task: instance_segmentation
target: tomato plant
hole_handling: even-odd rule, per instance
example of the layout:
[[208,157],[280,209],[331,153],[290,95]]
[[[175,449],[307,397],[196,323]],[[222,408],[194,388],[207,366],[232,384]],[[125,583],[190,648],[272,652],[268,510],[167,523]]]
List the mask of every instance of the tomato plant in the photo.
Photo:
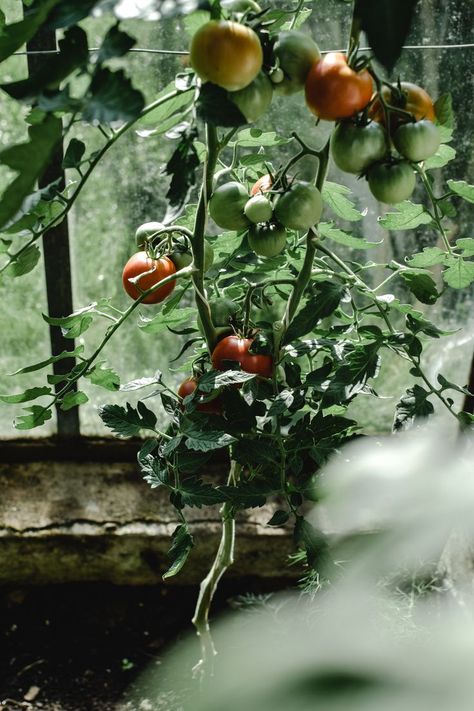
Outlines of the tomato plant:
[[[176,268],[172,260],[167,257],[156,259],[150,258],[145,251],[141,251],[134,254],[127,262],[124,267],[122,278],[124,288],[128,295],[133,299],[138,299],[141,293],[155,286],[162,280],[176,272]],[[143,303],[150,304],[154,304],[162,302],[173,290],[175,286],[175,281],[170,281],[147,296],[143,299]],[[139,278],[134,282],[129,280]]]
[[307,77],[305,87],[307,105],[318,118],[328,120],[336,120],[351,117],[366,107],[371,99],[373,88],[372,78],[367,70],[355,71],[348,65],[346,56],[338,51],[327,54],[319,61],[313,65]]
[[[29,273],[39,260],[38,240],[60,225],[108,150],[129,135],[131,141],[163,141],[153,190],[159,194],[158,222],[121,226],[129,241],[122,253],[144,246],[124,265],[123,286],[133,301],[125,308],[106,296],[70,314],[44,317],[72,343],[80,336],[82,342],[66,356],[74,363],[45,382],[2,400],[14,404],[42,401],[24,409],[15,426],[21,430],[43,425],[56,409],[67,411],[88,400],[79,387],[84,378],[112,394],[120,388],[120,376],[98,358],[126,321],[139,313],[138,327],[151,338],[150,351],[163,350],[163,333],[174,333],[177,345],[170,362],[188,377],[141,374],[119,392],[152,387],[135,405],[106,404],[99,412],[104,424],[120,437],[148,433],[137,458],[145,481],[167,493],[177,516],[165,580],[179,573],[195,543],[186,507],[221,505],[222,537],[209,573],[203,580],[193,621],[200,636],[203,668],[212,665],[213,647],[207,618],[218,581],[232,562],[237,513],[279,499],[279,509],[267,524],[291,526],[307,567],[317,570],[326,539],[305,516],[304,500],[316,497],[320,466],[363,428],[348,409],[358,396],[378,398],[373,385],[386,353],[409,364],[412,380],[395,407],[394,430],[405,428],[443,407],[457,427],[471,428],[474,418],[451,398],[469,390],[424,370],[423,342],[445,334],[430,318],[429,309],[450,286],[460,290],[474,281],[472,238],[458,235],[452,226],[460,201],[473,202],[473,188],[464,181],[433,179],[431,171],[449,163],[454,119],[449,96],[436,99],[437,128],[433,102],[423,89],[407,82],[389,84],[373,57],[391,73],[407,35],[396,25],[385,28],[384,44],[355,2],[348,37],[348,53],[330,52],[321,58],[315,36],[299,28],[311,7],[277,8],[247,0],[213,0],[187,19],[184,26],[194,32],[188,57],[181,59],[175,79],[147,104],[124,70],[108,60],[125,58],[134,41],[117,23],[107,32],[97,52],[90,52],[86,34],[71,11],[42,16],[34,2],[23,24],[7,24],[0,34],[0,58],[10,56],[41,29],[55,26],[64,30],[59,55],[47,56],[44,70],[30,79],[1,85],[11,98],[30,105],[28,141],[3,150],[0,160],[10,171],[23,170],[8,183],[0,207],[1,271],[8,278]],[[395,232],[427,228],[418,247],[392,260],[387,247],[367,254],[381,241],[372,239],[373,211],[379,211],[378,229]],[[347,186],[327,180],[331,153],[339,169],[363,176],[376,200],[397,207],[387,210],[374,203],[365,185],[356,202]],[[73,176],[63,190],[60,179],[36,188],[63,139],[67,141],[63,164]],[[231,463],[221,481],[203,481],[211,455]],[[19,372],[36,372],[67,358],[58,353]],[[307,119],[303,138],[292,123],[296,105]],[[328,126],[315,127],[314,116],[338,122],[328,142]],[[91,346],[88,329],[107,320],[99,345],[95,327]],[[149,318],[140,305],[162,303]],[[360,31],[369,37],[370,52],[360,48]],[[187,3],[171,3],[177,13],[186,13]],[[146,200],[138,200],[130,214],[139,214]],[[87,139],[75,137],[79,121]],[[304,86],[308,109],[297,93]],[[410,200],[417,184],[422,197]],[[243,125],[260,119],[259,127]]]

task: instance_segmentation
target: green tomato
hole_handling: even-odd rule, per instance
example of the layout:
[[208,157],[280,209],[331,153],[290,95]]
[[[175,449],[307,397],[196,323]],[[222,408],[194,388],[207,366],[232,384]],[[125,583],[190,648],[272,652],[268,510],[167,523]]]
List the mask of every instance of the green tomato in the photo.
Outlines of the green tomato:
[[385,132],[381,125],[375,122],[371,122],[366,126],[357,126],[350,122],[341,122],[336,126],[331,137],[331,151],[335,164],[342,170],[349,173],[359,174],[366,170],[372,164],[382,159],[386,152],[387,146]]
[[[229,298],[223,297],[219,297],[209,302],[212,321],[216,329],[217,335],[219,339],[234,332],[230,323],[234,319],[240,310],[240,306]],[[204,335],[204,331],[201,319],[198,315],[197,321],[198,327],[202,335]]]
[[216,188],[209,201],[209,214],[219,227],[231,230],[239,230],[248,226],[249,222],[244,212],[245,205],[249,197],[247,191],[243,185],[237,182],[228,182]]
[[432,121],[424,119],[413,123],[407,123],[400,126],[395,133],[393,137],[393,142],[398,152],[406,158],[414,162],[419,162],[425,160],[435,154],[439,147],[441,140],[440,133],[436,125]]
[[[175,265],[177,270],[183,269],[191,264],[193,260],[192,255],[188,248],[184,237],[181,237],[176,240],[177,246],[169,256]],[[212,266],[214,259],[214,251],[210,244],[204,241],[204,262],[203,266],[204,272],[207,272]]]
[[159,222],[148,222],[144,223],[138,227],[135,233],[135,240],[138,247],[143,247],[144,243],[148,238],[153,236],[156,232],[164,228],[163,224]]
[[276,219],[285,227],[296,230],[303,230],[308,229],[318,222],[322,214],[323,204],[320,191],[314,186],[308,183],[302,182],[294,182],[285,193],[279,196],[276,202],[274,211]]
[[279,84],[284,81],[285,77],[285,75],[283,71],[280,67],[275,67],[270,71],[269,75],[270,79],[271,80],[273,84]]
[[266,74],[260,72],[254,80],[247,86],[239,91],[229,92],[229,98],[237,107],[249,123],[256,121],[264,115],[268,109],[271,103],[273,95],[273,86],[271,81]]
[[271,201],[262,194],[257,194],[249,199],[246,204],[244,210],[245,214],[250,221],[255,224],[271,220],[273,212],[273,207]]
[[369,168],[368,175],[369,188],[376,199],[387,204],[397,204],[409,198],[414,190],[416,182],[415,174],[410,164],[404,160],[396,163],[378,163]]
[[263,223],[265,224],[252,225],[249,230],[248,237],[249,247],[258,255],[264,257],[272,257],[281,253],[285,249],[287,234],[285,228],[277,223]]
[[273,48],[275,60],[275,64],[283,70],[284,76],[283,81],[279,82],[275,87],[276,91],[285,95],[294,93],[303,89],[309,72],[311,68],[321,57],[319,49],[317,45],[309,35],[296,31],[290,30],[281,32],[279,34]]

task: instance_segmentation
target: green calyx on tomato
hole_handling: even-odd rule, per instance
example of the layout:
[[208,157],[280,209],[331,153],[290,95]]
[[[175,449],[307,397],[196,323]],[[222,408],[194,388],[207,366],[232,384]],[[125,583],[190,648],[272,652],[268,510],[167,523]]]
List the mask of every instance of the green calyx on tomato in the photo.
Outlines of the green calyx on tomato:
[[[132,256],[127,262],[124,268],[122,276],[123,286],[126,292],[132,299],[137,300],[143,292],[151,288],[157,284],[163,279],[176,273],[176,268],[173,262],[167,256],[156,259],[150,258],[145,251],[139,251]],[[148,304],[153,304],[162,302],[174,289],[176,282],[170,281],[143,299],[141,303]],[[135,284],[129,280],[139,276],[143,275]]]
[[[192,255],[188,247],[184,237],[179,237],[175,242],[175,246],[172,252],[168,255],[175,265],[177,270],[183,269],[191,264],[193,260]],[[210,244],[206,241],[204,241],[204,256],[203,271],[206,272],[211,268],[214,260],[214,251]]]
[[249,197],[247,191],[241,183],[234,181],[221,185],[215,189],[209,201],[209,214],[219,227],[231,230],[239,230],[248,227],[249,222],[244,212],[244,209]]
[[435,154],[440,145],[441,139],[440,133],[436,125],[429,120],[425,119],[419,121],[402,124],[396,131],[393,137],[393,142],[398,152],[406,158],[414,162],[419,162],[425,160]]
[[335,128],[331,137],[331,154],[336,165],[345,172],[359,174],[366,170],[370,165],[382,159],[387,151],[386,134],[380,124],[371,122],[365,126],[359,126],[351,122],[341,122]]
[[318,222],[322,214],[323,204],[320,191],[314,186],[308,183],[298,181],[291,184],[287,191],[280,195],[276,200],[274,212],[276,219],[285,227],[296,230],[303,230],[308,229]]
[[273,257],[279,254],[285,249],[287,237],[286,229],[280,224],[273,222],[260,223],[262,224],[253,225],[249,228],[248,237],[248,243],[252,250],[258,255],[262,257]]
[[254,80],[247,86],[241,90],[229,93],[229,98],[237,107],[249,123],[255,122],[265,114],[271,103],[273,96],[273,86],[271,81],[266,74],[260,72]]
[[158,231],[164,229],[164,225],[159,222],[154,222],[150,222],[144,223],[138,227],[135,233],[135,238],[136,244],[139,248],[143,247],[146,241],[150,238],[154,237]]
[[302,90],[311,67],[321,58],[319,48],[309,35],[296,31],[290,30],[280,32],[274,45],[273,50],[276,66],[282,70],[283,74],[281,81],[276,81],[275,91],[282,94],[292,94]]
[[253,338],[243,338],[235,335],[231,335],[222,339],[214,349],[211,357],[213,369],[224,371],[232,368],[232,363],[238,363],[243,371],[249,373],[256,374],[262,377],[271,378],[273,371],[273,360],[271,356],[266,354],[254,354],[249,352],[253,342]]
[[247,202],[244,209],[245,215],[252,223],[257,224],[271,220],[273,212],[273,207],[271,201],[262,194],[258,194],[251,197]]
[[401,161],[397,162],[384,162],[375,164],[369,168],[367,175],[370,189],[375,198],[381,202],[388,204],[397,204],[409,198],[414,190],[416,182],[415,174],[411,165],[406,161]]
[[[220,338],[233,332],[232,323],[237,325],[238,317],[241,308],[239,304],[226,297],[219,297],[209,302],[211,317],[212,322],[216,330],[217,337]],[[200,331],[204,337],[204,331],[201,319],[198,315],[197,324]]]
[[221,7],[228,12],[243,13],[249,10],[256,12],[261,12],[260,6],[253,0],[221,0]]

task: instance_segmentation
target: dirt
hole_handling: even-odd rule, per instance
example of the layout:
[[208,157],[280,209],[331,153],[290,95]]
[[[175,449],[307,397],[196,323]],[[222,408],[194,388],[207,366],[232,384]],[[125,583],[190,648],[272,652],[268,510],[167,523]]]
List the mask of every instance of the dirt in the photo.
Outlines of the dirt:
[[[21,709],[47,711],[178,711],[181,707],[180,700],[172,689],[150,692],[143,679],[159,669],[168,649],[177,641],[192,633],[190,621],[197,594],[197,587],[122,587],[100,584],[75,584],[0,590],[0,711],[17,711]],[[249,580],[240,580],[223,585],[216,600],[215,615],[225,610],[234,597],[243,593],[262,593],[282,588],[286,583],[272,580],[265,584]]]

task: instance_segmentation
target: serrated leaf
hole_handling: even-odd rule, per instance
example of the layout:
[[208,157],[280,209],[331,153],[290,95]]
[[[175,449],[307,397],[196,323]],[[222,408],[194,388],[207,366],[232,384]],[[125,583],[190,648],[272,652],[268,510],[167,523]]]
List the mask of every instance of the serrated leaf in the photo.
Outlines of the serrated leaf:
[[80,165],[83,156],[86,148],[85,144],[81,141],[75,138],[72,138],[69,143],[63,159],[62,167],[66,169],[70,168],[74,168]]
[[321,564],[321,560],[327,553],[328,544],[322,532],[317,529],[305,519],[301,516],[297,516],[294,531],[294,538],[296,543],[303,547],[306,553],[308,565],[314,567]]
[[33,406],[26,408],[22,411],[30,413],[30,414],[20,416],[14,419],[14,427],[19,430],[25,430],[34,428],[42,425],[52,417],[52,413],[51,409],[38,406]]
[[435,281],[429,274],[407,271],[400,272],[400,275],[407,284],[410,290],[420,302],[427,304],[434,304],[440,296]]
[[25,7],[23,19],[15,23],[3,26],[0,35],[0,62],[3,61],[17,50],[30,39],[32,38],[38,29],[43,23],[52,9],[60,0],[37,0],[29,7]]
[[27,402],[38,398],[42,396],[51,394],[51,388],[45,386],[39,387],[30,388],[21,393],[14,395],[0,395],[0,400],[8,404],[17,404]]
[[42,122],[30,127],[28,141],[8,148],[0,152],[0,164],[8,166],[18,173],[18,174],[3,193],[0,203],[0,229],[18,213],[26,196],[31,192],[37,179],[42,175],[49,162],[51,156],[61,140],[62,134],[61,122],[55,116],[49,115]]
[[449,264],[448,268],[443,271],[442,275],[445,282],[454,289],[461,289],[467,287],[474,281],[474,262],[465,261],[462,257],[458,257],[450,256],[445,263]]
[[427,399],[431,394],[416,383],[413,387],[408,389],[397,405],[393,429],[396,431],[406,428],[413,420],[426,417],[430,415],[434,412],[434,408],[431,402]]
[[104,365],[105,361],[101,361],[94,366],[85,376],[91,383],[111,391],[117,391],[120,387],[120,377],[113,369]]
[[441,390],[451,389],[463,394],[468,395],[468,396],[472,394],[467,387],[463,387],[449,381],[441,374],[438,374],[437,378],[438,382],[441,386]]
[[75,24],[90,14],[94,6],[98,4],[99,0],[60,0],[60,2],[55,4],[58,6],[54,8],[48,17],[47,27],[51,29],[58,29],[64,27],[68,27]]
[[172,177],[166,197],[168,201],[168,207],[165,215],[164,222],[168,224],[174,220],[180,213],[187,202],[193,186],[196,180],[196,171],[200,164],[200,161],[194,143],[196,137],[196,133],[194,129],[190,130],[186,129],[183,133],[178,145],[168,161],[164,169],[163,173]]
[[447,253],[438,247],[427,247],[420,253],[415,254],[406,262],[409,266],[417,268],[427,268],[439,264],[443,264],[446,259]]
[[219,491],[224,495],[226,501],[230,502],[235,508],[254,508],[263,506],[266,502],[267,497],[274,491],[266,482],[254,479],[252,480],[242,480],[235,486],[231,486],[225,485],[218,487]]
[[164,580],[174,576],[181,570],[185,563],[193,546],[193,538],[189,532],[188,525],[184,523],[178,525],[172,535],[172,544],[168,554],[172,562],[168,570],[162,576]]
[[[153,429],[157,418],[141,403],[138,404],[137,409],[133,408],[128,402],[125,408],[118,405],[105,405],[99,409],[99,415],[106,426],[116,435],[122,437],[133,437],[138,435],[141,429]],[[142,407],[141,412],[137,411],[140,404]],[[155,422],[152,421],[154,416]]]
[[87,395],[83,392],[79,391],[68,391],[64,396],[61,401],[61,410],[66,411],[86,403],[89,399]]
[[181,481],[179,489],[183,505],[200,508],[203,506],[210,506],[224,502],[226,498],[223,492],[209,484],[204,484],[201,479],[192,478]]
[[324,236],[339,244],[355,249],[370,249],[375,247],[381,243],[379,242],[370,242],[361,237],[355,236],[340,229],[334,227],[332,223],[323,223],[318,224],[318,231]]
[[216,371],[210,371],[202,376],[199,380],[199,391],[203,393],[209,393],[219,388],[231,385],[244,383],[250,380],[255,379],[256,375],[240,371],[229,370],[224,372]]
[[256,128],[246,128],[239,131],[234,141],[228,144],[231,146],[237,144],[242,147],[247,148],[251,148],[270,147],[288,144],[292,139],[287,138],[279,135],[273,131],[264,132]]
[[147,387],[151,385],[154,385],[160,382],[160,379],[157,379],[155,375],[154,377],[145,377],[133,380],[127,383],[120,386],[120,391],[125,392],[132,391]]
[[107,60],[112,58],[124,56],[136,43],[136,40],[125,32],[119,29],[118,23],[109,29],[104,38],[100,47],[97,59],[97,63],[102,63]]
[[99,67],[95,71],[89,88],[89,92],[83,112],[83,120],[90,123],[108,124],[112,122],[121,121],[127,122],[136,118],[144,107],[144,98],[140,91],[136,90],[122,70],[113,71],[107,68]]
[[469,257],[474,256],[474,238],[461,238],[456,241],[456,248],[461,250],[463,253],[463,257]]
[[378,222],[387,230],[398,230],[413,229],[423,224],[429,224],[432,220],[431,216],[425,211],[423,205],[415,204],[410,201],[406,200],[396,206],[397,211],[388,213],[383,216],[378,218]]
[[218,430],[200,430],[194,429],[191,435],[186,431],[186,446],[188,449],[205,452],[220,449],[228,446],[237,440],[231,435]]
[[442,127],[446,127],[450,129],[454,128],[454,114],[452,104],[452,95],[448,93],[441,95],[436,101],[434,105],[436,117],[437,120]]
[[438,150],[435,155],[427,159],[424,164],[425,170],[429,170],[443,167],[456,157],[456,153],[455,149],[450,146],[446,144],[441,144]]
[[36,244],[32,244],[17,257],[13,256],[11,261],[5,270],[5,274],[15,278],[26,274],[30,272],[34,269],[40,258],[41,252]]
[[346,187],[326,180],[322,190],[322,196],[323,200],[334,213],[339,217],[345,220],[352,221],[358,221],[362,219],[362,215],[355,207],[354,203],[346,197],[352,192]]
[[175,114],[181,115],[183,109],[190,105],[193,99],[193,92],[188,90],[174,95],[176,90],[174,82],[170,82],[157,96],[156,101],[170,95],[169,99],[152,110],[138,120],[136,126],[156,126],[161,134],[160,128],[163,123]]
[[292,391],[285,389],[278,394],[275,399],[272,403],[268,411],[268,418],[279,415],[288,410],[288,409],[292,404],[294,400],[294,395]]
[[284,525],[289,519],[290,515],[287,511],[281,510],[277,510],[273,515],[266,525],[274,527],[280,527]]
[[313,330],[321,319],[330,315],[335,311],[343,297],[346,295],[346,288],[339,283],[326,281],[318,283],[315,290],[315,294],[310,297],[304,307],[298,312],[293,320],[290,324],[284,338],[285,344],[300,338]]
[[448,180],[447,183],[451,191],[452,191],[465,200],[471,203],[474,203],[474,185],[469,185],[466,181],[462,180],[457,181],[453,180]]
[[185,16],[183,21],[184,27],[189,36],[193,36],[201,26],[208,22],[211,16],[207,10],[197,10]]
[[32,365],[24,367],[10,374],[11,375],[17,375],[34,372],[43,368],[60,360],[67,358],[74,358],[81,355],[84,351],[84,347],[85,346],[81,345],[70,351],[64,351],[57,355],[49,358],[43,361],[38,362]]
[[169,313],[162,311],[152,318],[140,317],[139,326],[145,332],[154,334],[166,331],[167,327],[174,328],[187,322],[192,318],[195,322],[197,314],[197,309],[190,307],[180,308]]
[[207,81],[206,83],[201,86],[197,103],[197,112],[202,121],[210,123],[216,126],[225,127],[238,127],[249,123],[246,118],[231,99],[228,92],[224,89]]
[[[163,460],[153,456],[150,453],[151,444],[145,447],[142,447],[138,455],[138,462],[145,481],[149,484],[152,489],[169,485],[169,477],[167,467],[163,464]],[[156,439],[154,443],[156,447]]]

